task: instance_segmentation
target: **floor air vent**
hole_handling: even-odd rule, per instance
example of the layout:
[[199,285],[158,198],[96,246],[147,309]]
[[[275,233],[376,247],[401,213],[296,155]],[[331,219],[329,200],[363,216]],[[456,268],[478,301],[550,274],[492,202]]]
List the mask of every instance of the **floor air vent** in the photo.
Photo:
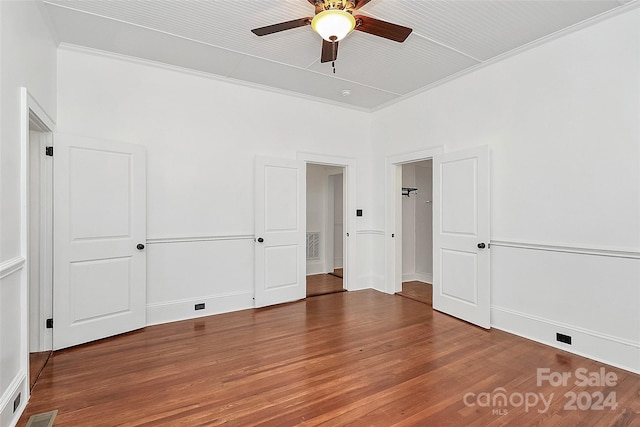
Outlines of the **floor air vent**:
[[48,412],[34,415],[30,417],[25,427],[52,427],[56,416],[58,411],[56,410]]

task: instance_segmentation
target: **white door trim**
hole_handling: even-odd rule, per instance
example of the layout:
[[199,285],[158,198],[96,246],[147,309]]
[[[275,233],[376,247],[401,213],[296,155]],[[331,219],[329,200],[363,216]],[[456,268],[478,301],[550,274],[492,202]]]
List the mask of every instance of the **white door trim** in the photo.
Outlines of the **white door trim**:
[[[389,294],[393,294],[402,290],[402,208],[401,189],[402,185],[401,174],[401,168],[403,164],[432,159],[436,155],[445,152],[441,145],[424,150],[387,156],[385,160],[385,282],[384,291]],[[434,202],[433,211],[439,206]]]
[[[30,220],[29,205],[30,150],[30,120],[34,121],[46,135],[48,145],[53,145],[53,132],[55,132],[55,122],[46,111],[29,92],[26,87],[20,87],[20,94],[21,107],[20,116],[20,143],[21,151],[20,164],[21,168],[20,179],[20,255],[24,261],[20,282],[21,304],[20,311],[21,315],[20,328],[20,352],[23,356],[20,368],[21,376],[25,375],[27,385],[29,381],[29,305],[28,301],[29,283],[29,226]],[[43,207],[47,216],[52,217],[52,205]],[[47,257],[53,254],[46,254]]]
[[[31,112],[29,146],[30,165],[29,178],[28,192],[29,200],[29,215],[35,214],[37,216],[28,218],[29,259],[30,267],[28,284],[29,300],[29,353],[52,350],[52,330],[45,329],[46,319],[52,318],[53,302],[53,189],[53,158],[45,155],[46,147],[52,146],[52,133],[46,131],[38,117]],[[33,185],[34,171],[38,180],[35,189]],[[37,228],[32,228],[36,222]],[[31,194],[34,189],[36,194]]]
[[[328,166],[336,166],[344,168],[343,185],[345,193],[344,197],[345,199],[343,221],[344,226],[343,233],[345,237],[343,249],[343,265],[344,269],[343,288],[346,290],[356,289],[356,261],[355,257],[356,251],[356,218],[355,214],[356,206],[356,160],[353,158],[325,155],[305,152],[298,152],[297,157],[302,163],[302,174],[306,177],[306,167],[307,163],[327,165]],[[302,190],[305,196],[300,199],[305,208],[300,210],[301,214],[300,222],[304,225],[301,233],[300,240],[304,247],[306,244],[306,184]],[[305,270],[304,274],[306,277],[306,259],[302,266]]]
[[328,174],[325,179],[325,183],[327,184],[327,192],[325,201],[326,203],[326,216],[324,225],[325,229],[323,254],[324,262],[324,272],[330,272],[334,271],[334,244],[335,224],[334,203],[335,199],[334,194],[335,190],[334,185],[334,180],[336,175],[332,175]]

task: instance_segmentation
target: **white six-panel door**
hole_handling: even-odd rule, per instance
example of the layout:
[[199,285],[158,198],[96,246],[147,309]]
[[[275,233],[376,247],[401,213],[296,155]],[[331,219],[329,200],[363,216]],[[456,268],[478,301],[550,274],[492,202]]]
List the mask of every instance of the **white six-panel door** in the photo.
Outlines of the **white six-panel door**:
[[433,308],[485,328],[490,328],[490,271],[489,238],[490,234],[489,197],[489,154],[487,146],[433,156],[433,195],[435,208],[433,213],[434,249],[433,270],[434,274],[433,293]]
[[301,200],[306,182],[296,160],[292,160],[256,157],[255,170],[255,303],[257,308],[301,299],[306,297],[306,281],[304,268],[305,256],[300,236],[304,236],[304,224]]
[[141,328],[146,323],[146,259],[144,246],[146,242],[146,192],[145,152],[142,146],[61,134],[57,134],[55,139],[54,174],[54,348],[59,349]]

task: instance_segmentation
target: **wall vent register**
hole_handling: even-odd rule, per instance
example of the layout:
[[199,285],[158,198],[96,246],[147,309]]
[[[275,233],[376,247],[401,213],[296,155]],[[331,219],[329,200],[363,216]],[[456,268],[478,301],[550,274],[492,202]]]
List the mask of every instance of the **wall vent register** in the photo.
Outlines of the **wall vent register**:
[[320,232],[307,232],[306,237],[306,260],[315,260],[320,259]]

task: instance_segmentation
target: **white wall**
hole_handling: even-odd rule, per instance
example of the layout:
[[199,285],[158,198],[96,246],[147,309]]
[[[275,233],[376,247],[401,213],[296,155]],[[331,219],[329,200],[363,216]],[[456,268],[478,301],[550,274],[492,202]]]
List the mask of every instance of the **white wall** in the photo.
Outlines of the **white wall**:
[[[56,110],[56,54],[55,45],[40,12],[39,6],[34,2],[13,2],[1,1],[0,7],[0,220],[0,426],[14,425],[28,398],[27,371],[27,286],[26,245],[22,245],[21,222],[21,171],[20,116],[21,112],[20,87],[26,87],[45,112],[55,120]],[[21,392],[21,409],[13,413],[13,401]]]
[[[637,8],[553,40],[457,79],[373,114],[373,141],[377,171],[373,184],[380,188],[384,185],[384,157],[443,145],[448,152],[479,145],[491,147],[491,208],[492,270],[492,326],[557,346],[555,332],[569,332],[574,338],[574,345],[562,347],[627,369],[640,370],[640,136],[640,12]],[[383,224],[384,201],[377,202],[377,224]],[[570,253],[560,252],[570,246]]]
[[[370,116],[365,113],[141,63],[68,49],[60,49],[58,58],[59,94],[58,131],[142,144],[147,149],[148,323],[155,323],[195,316],[193,302],[206,302],[207,309],[197,313],[203,315],[253,306],[254,159],[256,155],[295,158],[298,151],[360,159],[360,152],[370,152]],[[363,259],[355,288],[369,287],[368,263]],[[343,119],[328,126],[318,126],[317,117],[339,114]],[[360,174],[371,174],[367,167],[358,168],[357,182],[366,182]],[[366,206],[369,202],[358,194],[358,204]]]

